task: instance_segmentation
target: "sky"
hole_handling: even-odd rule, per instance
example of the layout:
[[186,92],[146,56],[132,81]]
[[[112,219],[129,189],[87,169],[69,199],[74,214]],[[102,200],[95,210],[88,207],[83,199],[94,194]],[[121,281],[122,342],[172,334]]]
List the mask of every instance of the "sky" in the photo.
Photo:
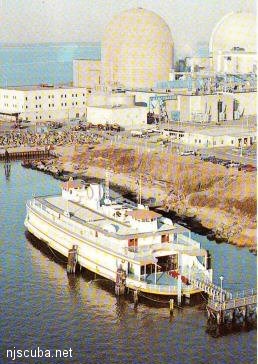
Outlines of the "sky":
[[96,42],[101,41],[105,27],[114,15],[124,10],[140,6],[153,11],[160,15],[170,27],[175,46],[175,51],[178,56],[195,55],[199,43],[208,43],[212,30],[217,22],[226,14],[232,11],[256,11],[256,0],[250,0],[0,0],[0,43],[25,43],[58,42]]

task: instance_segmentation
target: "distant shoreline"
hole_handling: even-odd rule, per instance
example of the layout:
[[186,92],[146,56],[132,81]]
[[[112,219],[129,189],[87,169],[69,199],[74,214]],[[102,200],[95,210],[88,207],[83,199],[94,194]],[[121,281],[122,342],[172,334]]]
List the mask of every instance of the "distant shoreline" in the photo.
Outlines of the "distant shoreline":
[[47,42],[37,43],[39,42],[31,43],[10,43],[6,42],[8,43],[0,43],[0,46],[3,47],[13,48],[18,47],[30,47],[53,46],[70,46],[68,45],[74,46],[78,45],[85,46],[100,46],[101,44],[101,42]]

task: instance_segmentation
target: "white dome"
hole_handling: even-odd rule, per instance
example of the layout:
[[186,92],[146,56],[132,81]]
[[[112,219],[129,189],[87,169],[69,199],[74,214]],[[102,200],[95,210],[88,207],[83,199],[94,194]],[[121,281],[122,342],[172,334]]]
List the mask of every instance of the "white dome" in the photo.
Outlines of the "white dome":
[[172,66],[172,59],[173,43],[171,33],[169,27],[161,17],[150,11],[141,8],[137,8],[122,12],[113,18],[105,30],[102,42],[102,74],[105,84],[116,84],[130,88],[145,87],[151,88],[159,81],[163,81],[169,79],[169,72]]
[[231,51],[235,47],[243,48],[245,52],[256,52],[256,18],[253,13],[241,12],[232,12],[223,17],[217,24],[214,29],[211,37],[209,47],[210,53],[227,52]]

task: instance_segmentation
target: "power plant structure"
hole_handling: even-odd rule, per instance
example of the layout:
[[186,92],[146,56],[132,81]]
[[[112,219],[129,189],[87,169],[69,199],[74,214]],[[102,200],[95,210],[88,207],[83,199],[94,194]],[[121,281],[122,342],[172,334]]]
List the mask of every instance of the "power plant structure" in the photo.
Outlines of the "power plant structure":
[[18,88],[8,88],[0,89],[0,115],[17,119],[25,117],[31,120],[53,120],[62,118],[81,117],[94,124],[113,122],[125,128],[136,128],[152,122],[158,123],[171,121],[192,122],[214,122],[219,123],[225,120],[236,120],[244,116],[255,116],[257,104],[256,90],[257,70],[255,26],[255,15],[247,12],[234,12],[226,15],[216,24],[210,38],[208,57],[187,57],[188,69],[174,70],[174,44],[170,28],[160,16],[149,10],[141,8],[135,8],[118,13],[109,23],[104,31],[101,47],[101,60],[79,59],[73,60],[73,88],[36,86],[27,92]]
[[153,12],[140,8],[125,11],[114,17],[105,30],[102,42],[102,53],[101,55],[103,83],[107,85],[114,85],[121,86],[125,88],[152,88],[156,86],[157,82],[168,79],[170,70],[173,66],[173,44],[171,32],[168,26],[162,18]]
[[232,12],[223,17],[217,24],[214,29],[211,36],[209,46],[209,52],[212,58],[212,70],[217,73],[241,74],[254,73],[256,72],[257,63],[256,54],[256,18],[254,14],[245,12]]

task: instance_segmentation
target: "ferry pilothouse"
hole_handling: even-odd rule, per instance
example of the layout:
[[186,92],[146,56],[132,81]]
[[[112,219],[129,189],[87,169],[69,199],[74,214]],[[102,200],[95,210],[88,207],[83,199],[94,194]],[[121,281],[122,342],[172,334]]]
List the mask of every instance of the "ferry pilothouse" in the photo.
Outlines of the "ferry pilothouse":
[[87,185],[81,180],[70,180],[61,184],[62,191],[60,195],[53,196],[35,197],[27,202],[27,213],[25,221],[25,225],[29,232],[58,252],[68,258],[68,265],[74,272],[74,263],[115,282],[116,294],[122,294],[126,288],[154,295],[177,296],[182,294],[188,296],[203,291],[194,284],[198,279],[212,285],[212,272],[209,253],[200,247],[200,243],[191,238],[191,232],[183,226],[174,223],[169,219],[141,204],[137,205],[122,198],[111,198],[101,184],[94,183]]

